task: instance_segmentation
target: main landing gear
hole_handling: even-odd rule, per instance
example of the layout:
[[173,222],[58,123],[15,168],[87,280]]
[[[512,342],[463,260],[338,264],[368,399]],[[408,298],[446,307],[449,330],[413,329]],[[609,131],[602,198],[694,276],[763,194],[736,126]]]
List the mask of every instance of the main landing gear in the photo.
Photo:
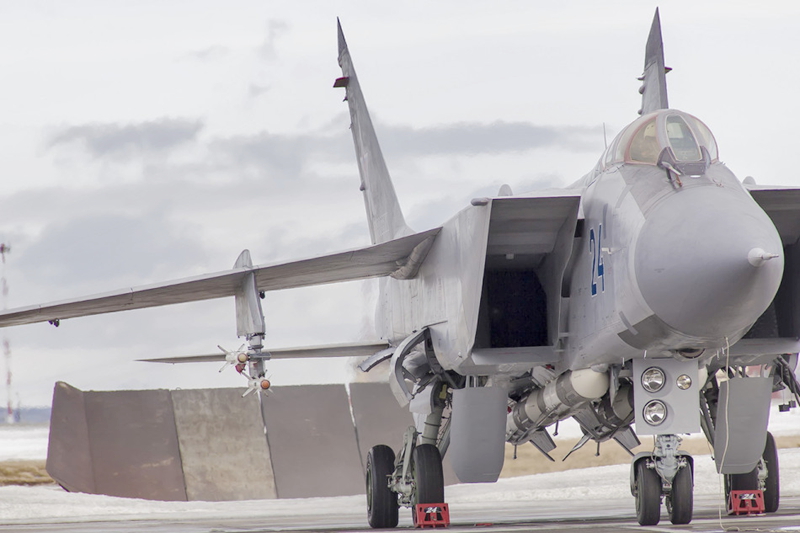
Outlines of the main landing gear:
[[637,454],[632,462],[631,489],[635,498],[637,519],[641,526],[657,525],[660,520],[662,496],[664,498],[669,515],[672,524],[687,524],[691,522],[693,510],[693,459],[688,453],[677,451],[681,440],[677,435],[657,435],[654,451]]
[[444,474],[442,470],[442,450],[446,452],[449,441],[449,423],[442,425],[442,414],[444,410],[447,390],[444,385],[440,385],[441,395],[437,395],[435,406],[425,420],[424,431],[421,435],[413,426],[408,428],[403,438],[403,446],[396,456],[390,447],[382,444],[373,447],[367,456],[367,516],[370,526],[374,528],[386,528],[397,527],[399,506],[416,508],[419,504],[444,504]]
[[398,526],[398,510],[401,505],[414,508],[419,504],[442,504],[444,500],[444,480],[441,455],[438,446],[425,441],[424,435],[421,443],[417,444],[419,435],[414,427],[409,427],[405,433],[404,444],[397,457],[389,446],[383,445],[374,446],[367,455],[366,485],[368,516],[369,525],[373,528],[392,528]]
[[762,459],[753,471],[742,474],[733,474],[725,475],[725,493],[726,503],[730,498],[730,492],[734,490],[763,490],[764,500],[764,511],[771,514],[778,510],[780,499],[780,488],[778,454],[777,449],[773,435],[768,431]]

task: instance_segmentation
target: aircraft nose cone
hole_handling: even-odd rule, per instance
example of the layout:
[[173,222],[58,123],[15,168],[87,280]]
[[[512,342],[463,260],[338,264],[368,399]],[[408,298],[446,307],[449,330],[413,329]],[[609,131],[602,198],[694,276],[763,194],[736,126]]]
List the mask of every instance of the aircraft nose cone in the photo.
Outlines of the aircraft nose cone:
[[710,339],[730,338],[748,328],[767,308],[777,292],[783,273],[783,251],[780,238],[771,220],[751,199],[736,191],[723,190],[715,187],[700,187],[675,194],[649,213],[639,237],[635,254],[635,272],[642,295],[657,317],[676,330],[687,335]]

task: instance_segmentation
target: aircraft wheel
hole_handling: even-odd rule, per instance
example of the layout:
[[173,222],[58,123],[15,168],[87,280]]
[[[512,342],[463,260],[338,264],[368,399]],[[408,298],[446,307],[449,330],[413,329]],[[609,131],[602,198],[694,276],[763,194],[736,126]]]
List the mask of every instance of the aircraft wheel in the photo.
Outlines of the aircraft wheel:
[[373,528],[395,528],[398,524],[398,502],[397,494],[388,488],[388,478],[394,471],[395,454],[391,448],[385,445],[378,445],[371,448],[367,456],[366,475],[366,487],[369,525]]
[[780,495],[779,464],[776,444],[773,435],[768,432],[764,451],[762,456],[766,464],[768,475],[765,481],[764,499],[765,509],[767,513],[775,513],[779,507]]
[[758,471],[757,468],[750,472],[742,474],[731,474],[725,475],[724,479],[726,502],[730,499],[730,492],[733,490],[754,490],[758,488]]
[[415,447],[413,454],[413,466],[414,478],[416,485],[416,489],[414,497],[414,504],[427,503],[444,503],[444,485],[442,463],[441,456],[437,447],[431,444],[422,444]]
[[636,485],[636,511],[638,523],[643,526],[647,526],[658,525],[660,518],[661,496],[661,479],[654,469],[647,468],[647,461],[643,460],[638,462],[637,466]]
[[679,469],[674,478],[672,484],[672,490],[667,499],[667,506],[670,518],[671,524],[688,524],[692,521],[693,507],[693,476],[691,467],[688,465]]

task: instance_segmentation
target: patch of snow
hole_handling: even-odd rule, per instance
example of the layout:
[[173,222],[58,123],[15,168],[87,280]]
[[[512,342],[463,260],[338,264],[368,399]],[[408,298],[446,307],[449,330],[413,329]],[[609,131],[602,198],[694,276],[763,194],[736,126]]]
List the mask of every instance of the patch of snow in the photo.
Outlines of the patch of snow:
[[42,460],[46,459],[47,453],[49,430],[49,426],[30,426],[2,425],[0,428],[0,461],[17,460]]

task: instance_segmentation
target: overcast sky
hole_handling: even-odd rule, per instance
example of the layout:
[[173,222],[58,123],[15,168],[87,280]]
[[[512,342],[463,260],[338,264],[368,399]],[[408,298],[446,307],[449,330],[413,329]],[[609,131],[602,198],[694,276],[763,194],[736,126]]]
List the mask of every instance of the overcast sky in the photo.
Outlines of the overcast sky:
[[[517,192],[572,183],[592,167],[603,149],[603,123],[610,139],[636,116],[645,42],[656,4],[638,0],[627,2],[371,2],[168,1],[113,2],[76,0],[71,2],[0,2],[0,69],[3,79],[0,103],[0,239],[13,247],[6,264],[10,308],[230,268],[241,250],[249,247],[256,265],[367,245],[369,240],[342,91],[331,88],[337,76],[336,20],[339,15],[407,220],[417,231],[439,225],[475,197],[494,194],[504,182]],[[753,175],[759,183],[800,184],[797,163],[799,105],[800,5],[796,2],[690,1],[660,2],[671,105],[704,119],[718,138],[721,157],[740,178]],[[55,379],[86,389],[231,386],[244,384],[232,370],[217,374],[218,364],[174,367],[133,362],[136,358],[210,353],[217,344],[237,348],[233,299],[64,321],[59,329],[46,324],[4,329],[13,349],[14,393],[26,405],[48,405]],[[371,282],[270,293],[264,302],[269,346],[278,347],[370,339],[375,287]],[[294,364],[270,364],[274,384],[348,380],[352,372],[342,363],[312,361]]]

